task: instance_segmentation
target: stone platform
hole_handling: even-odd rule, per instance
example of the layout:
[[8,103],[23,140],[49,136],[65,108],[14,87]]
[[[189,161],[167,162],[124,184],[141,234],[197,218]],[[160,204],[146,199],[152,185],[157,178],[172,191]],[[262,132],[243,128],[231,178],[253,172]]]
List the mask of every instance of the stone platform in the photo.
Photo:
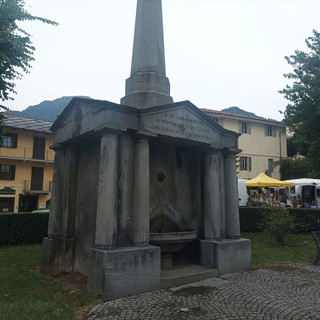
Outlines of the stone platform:
[[174,267],[170,269],[165,270],[161,270],[160,283],[161,288],[169,288],[174,286],[178,286],[210,278],[218,276],[218,271],[217,269],[202,267],[203,266],[192,264],[194,265],[183,265]]

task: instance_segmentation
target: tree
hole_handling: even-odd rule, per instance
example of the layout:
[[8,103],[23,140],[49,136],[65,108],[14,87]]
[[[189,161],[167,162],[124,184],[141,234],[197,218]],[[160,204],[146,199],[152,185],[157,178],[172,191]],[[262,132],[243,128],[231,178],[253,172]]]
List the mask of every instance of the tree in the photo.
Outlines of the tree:
[[[15,87],[15,80],[22,78],[22,73],[28,73],[31,66],[31,62],[34,60],[33,53],[35,49],[32,44],[29,34],[17,25],[17,21],[33,21],[37,20],[52,25],[57,25],[57,23],[53,21],[39,17],[33,16],[24,9],[25,3],[23,0],[0,0],[0,99],[3,101],[14,99],[10,96],[16,93],[14,89]],[[1,112],[0,119],[0,130],[3,130],[3,115]],[[0,104],[0,110],[6,110],[8,109]]]
[[306,39],[306,44],[309,50],[306,52],[296,50],[294,55],[284,57],[293,68],[293,72],[283,75],[288,79],[293,80],[293,84],[285,86],[287,87],[280,91],[290,103],[286,107],[284,114],[284,121],[294,127],[294,132],[293,142],[300,154],[305,155],[310,167],[312,174],[316,177],[320,177],[320,33],[313,29],[313,36]]

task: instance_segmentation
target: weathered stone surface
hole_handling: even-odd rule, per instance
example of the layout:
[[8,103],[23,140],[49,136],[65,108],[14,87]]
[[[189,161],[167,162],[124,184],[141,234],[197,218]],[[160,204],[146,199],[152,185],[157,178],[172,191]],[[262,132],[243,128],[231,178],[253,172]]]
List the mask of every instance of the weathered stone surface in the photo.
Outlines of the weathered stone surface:
[[205,235],[205,239],[221,239],[221,215],[222,217],[221,199],[220,174],[219,170],[220,166],[219,150],[209,150],[204,157],[204,217]]
[[72,272],[74,263],[74,246],[75,242],[74,239],[53,238],[45,237],[43,240],[42,265],[41,269],[43,273],[62,272]]
[[77,214],[76,221],[76,242],[74,248],[75,255],[74,270],[75,272],[79,272],[86,275],[88,271],[88,260],[90,249],[94,246],[96,224],[97,204],[98,184],[100,156],[100,145],[99,141],[92,141],[87,143],[83,142],[79,151],[78,183],[76,191],[76,210]]
[[[156,140],[150,142],[150,225],[153,232],[162,232],[161,230],[168,232],[187,230],[197,230],[197,221],[192,221],[192,209],[195,195],[192,194],[192,191],[197,189],[200,185],[193,182],[191,176],[197,170],[194,166],[194,160],[202,156],[193,150],[192,154],[189,149],[184,149],[182,144],[177,146]],[[202,209],[200,205],[193,209],[197,212]],[[163,177],[163,181],[159,178]]]
[[144,247],[134,247],[122,248],[114,250],[107,250],[91,249],[89,260],[88,285],[88,291],[93,296],[105,300],[115,299],[115,298],[152,290],[158,289],[160,285],[160,248],[153,246],[148,246]]
[[133,50],[132,58],[131,73],[130,78],[126,80],[126,95],[121,100],[122,104],[134,107],[140,109],[168,104],[173,102],[170,92],[170,85],[169,80],[166,76],[164,44],[162,12],[162,7],[161,0],[137,0],[137,6],[136,19]]
[[125,133],[119,136],[119,186],[118,190],[119,194],[119,217],[118,221],[117,244],[119,246],[130,246],[132,239],[132,214],[131,210],[132,206],[133,180],[134,152],[134,138],[130,134]]
[[103,101],[79,98],[73,98],[59,117],[53,124],[52,129],[55,134],[55,142],[56,144],[65,142],[80,136],[92,136],[96,132],[105,128],[119,130],[126,129],[139,130],[139,111],[134,108],[112,103],[107,101]]
[[132,75],[138,72],[147,72],[151,71],[159,74],[166,75],[165,62],[164,42],[161,0],[138,0],[137,5],[134,40],[132,57],[131,74]]
[[210,144],[220,145],[221,127],[216,124],[213,120],[208,118],[194,106],[190,103],[184,102],[170,105],[159,108],[152,108],[144,110],[141,114],[141,126],[143,130],[147,130],[162,135],[202,142]]
[[118,136],[114,133],[105,133],[101,139],[99,175],[98,182],[97,213],[96,218],[95,243],[95,247],[103,249],[116,247],[117,243],[118,215],[118,188],[117,184],[118,180]]
[[206,267],[210,267],[217,268],[220,274],[224,274],[234,272],[241,270],[246,270],[251,268],[251,245],[250,240],[246,239],[238,239],[232,240],[227,239],[223,239],[219,241],[215,240],[199,240],[200,248],[200,264]]
[[236,151],[230,150],[225,151],[225,161],[224,166],[225,170],[224,174],[225,178],[225,205],[226,227],[226,238],[232,239],[236,239],[240,238],[240,228],[239,207],[237,202],[239,198],[238,193],[237,183],[236,168],[236,155],[240,150]]

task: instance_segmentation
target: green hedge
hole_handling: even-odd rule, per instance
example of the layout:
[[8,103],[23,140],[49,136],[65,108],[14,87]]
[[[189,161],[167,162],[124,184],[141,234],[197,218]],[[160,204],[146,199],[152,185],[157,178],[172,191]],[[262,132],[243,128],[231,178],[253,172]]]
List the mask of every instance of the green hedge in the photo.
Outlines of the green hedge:
[[258,232],[260,231],[258,226],[262,215],[260,210],[256,207],[239,207],[240,219],[240,228],[242,232]]
[[[312,230],[320,230],[320,209],[303,209],[289,208],[289,212],[295,216],[296,221],[299,225],[297,232],[302,232],[300,233],[309,232]],[[262,210],[270,210],[273,208],[263,207],[239,207],[240,217],[240,227],[242,232],[259,232],[259,225],[262,214]]]
[[[20,213],[16,214],[10,213],[0,214],[0,245],[31,243],[41,243],[43,239],[47,234],[49,213]],[[289,210],[295,217],[300,226],[297,232],[309,232],[312,230],[320,230],[320,209],[299,209],[289,208]],[[262,216],[261,209],[265,210],[269,210],[273,208],[249,207],[239,207],[240,215],[240,224],[242,232],[259,232],[259,223]]]
[[10,213],[6,214],[0,214],[0,245],[18,244],[31,243],[41,243],[44,237],[47,235],[49,213],[18,213],[16,214]]
[[296,218],[296,222],[300,225],[297,231],[300,232],[309,232],[315,230],[320,230],[320,209],[315,209],[291,208],[290,211],[295,217]]

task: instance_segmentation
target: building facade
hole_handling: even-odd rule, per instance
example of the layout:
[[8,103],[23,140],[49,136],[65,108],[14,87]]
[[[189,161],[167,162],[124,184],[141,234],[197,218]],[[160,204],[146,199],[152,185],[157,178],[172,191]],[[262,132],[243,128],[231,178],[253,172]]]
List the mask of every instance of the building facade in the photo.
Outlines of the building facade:
[[239,147],[242,151],[238,157],[238,178],[245,179],[252,179],[262,172],[267,173],[271,178],[280,179],[280,160],[287,157],[287,148],[286,125],[281,122],[273,120],[257,117],[252,117],[225,112],[206,109],[201,109],[208,115],[226,129],[236,132],[241,133],[239,140]]
[[50,129],[52,122],[15,115],[11,113],[6,113],[6,118],[4,122],[6,130],[0,150],[0,212],[30,212],[35,209],[46,208],[47,202],[51,197],[51,188],[53,171],[54,151],[49,148],[53,143],[54,136]]

